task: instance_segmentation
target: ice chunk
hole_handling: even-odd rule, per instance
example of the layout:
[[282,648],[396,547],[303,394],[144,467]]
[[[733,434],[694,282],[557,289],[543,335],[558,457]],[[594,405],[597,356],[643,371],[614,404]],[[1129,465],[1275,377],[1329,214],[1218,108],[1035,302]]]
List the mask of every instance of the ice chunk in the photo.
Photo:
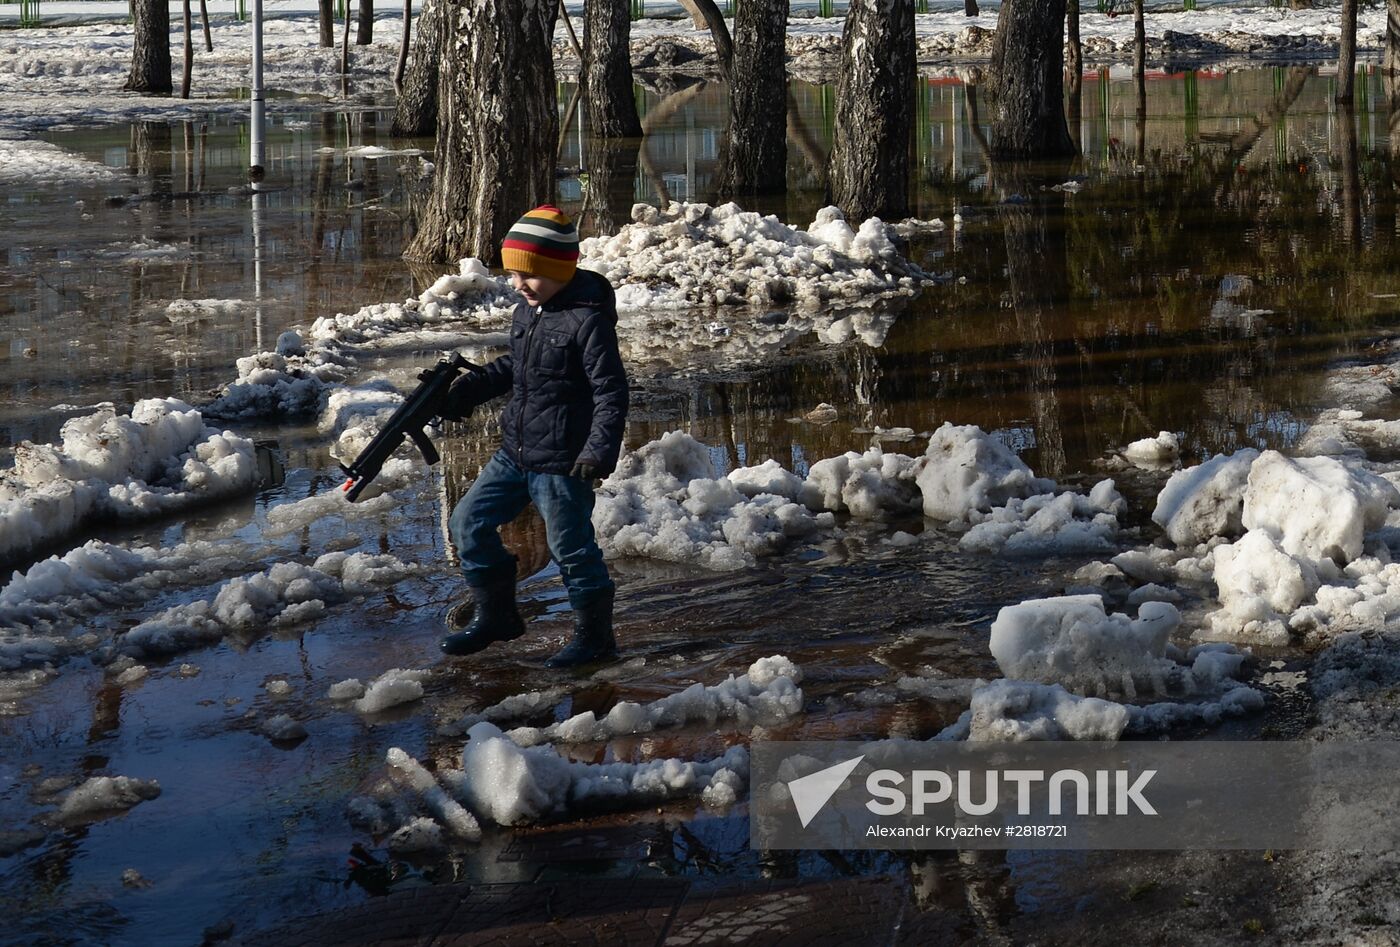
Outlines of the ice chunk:
[[1156,436],[1132,442],[1123,451],[1124,457],[1134,465],[1148,469],[1160,469],[1174,465],[1179,458],[1180,444],[1176,435],[1167,431],[1162,431]]
[[887,512],[900,513],[918,509],[919,496],[915,478],[919,468],[916,459],[898,453],[887,453],[875,446],[862,454],[851,452],[814,463],[802,488],[801,499],[810,508],[849,513],[855,519],[876,519]]
[[265,720],[261,726],[262,732],[274,741],[291,741],[303,739],[307,736],[307,732],[303,724],[286,714],[279,714]]
[[386,671],[369,683],[363,696],[354,702],[354,709],[362,713],[376,713],[401,704],[421,699],[425,693],[422,684],[430,675],[429,671],[395,668]]
[[1292,612],[1317,592],[1320,582],[1316,569],[1305,559],[1288,555],[1270,533],[1260,530],[1252,530],[1235,543],[1220,546],[1215,549],[1214,577],[1218,587],[1222,610],[1211,617],[1211,627],[1217,636],[1286,644],[1289,635],[1283,626]]
[[966,521],[974,510],[986,512],[1015,498],[1022,498],[1053,489],[1053,482],[1036,478],[1030,468],[1005,446],[975,426],[956,426],[946,421],[932,436],[916,478],[926,516],[953,522]]
[[395,747],[388,750],[387,759],[393,780],[412,789],[444,824],[459,838],[475,841],[481,838],[480,825],[475,817],[447,794],[430,773],[416,760],[400,748]]
[[1105,480],[1096,485],[1087,496],[1077,493],[1041,494],[1024,499],[1014,498],[987,514],[971,510],[967,516],[975,524],[959,541],[964,549],[1010,555],[1049,555],[1106,552],[1114,548],[1118,530],[1117,514],[1127,506],[1111,480]]
[[1259,455],[1258,451],[1247,449],[1228,455],[1219,455],[1200,465],[1175,472],[1160,493],[1152,518],[1177,546],[1195,546],[1213,537],[1238,535],[1242,530],[1241,516],[1245,489],[1251,466]]
[[1173,685],[1181,685],[1182,669],[1165,655],[1168,638],[1181,619],[1173,604],[1157,602],[1143,603],[1137,620],[1121,614],[1107,614],[1099,595],[1080,595],[1027,601],[1001,609],[991,628],[990,651],[1004,674],[1013,679],[1060,684],[1079,692],[1135,696],[1141,690],[1164,693]]
[[1250,468],[1241,521],[1248,530],[1267,530],[1288,554],[1318,560],[1329,558],[1342,565],[1361,555],[1365,533],[1383,525],[1389,508],[1400,506],[1400,493],[1387,480],[1328,457],[1290,459],[1273,450],[1263,453]]
[[55,817],[57,821],[67,823],[88,821],[131,808],[142,802],[157,798],[162,790],[156,780],[142,780],[124,776],[109,777],[100,776],[90,778],[72,791],[65,797]]
[[949,728],[948,737],[956,737],[963,730],[968,740],[1014,742],[1054,740],[1075,740],[1116,741],[1128,726],[1130,715],[1128,708],[1121,704],[1097,698],[1075,696],[1060,686],[999,679],[973,692],[970,709],[961,721]]

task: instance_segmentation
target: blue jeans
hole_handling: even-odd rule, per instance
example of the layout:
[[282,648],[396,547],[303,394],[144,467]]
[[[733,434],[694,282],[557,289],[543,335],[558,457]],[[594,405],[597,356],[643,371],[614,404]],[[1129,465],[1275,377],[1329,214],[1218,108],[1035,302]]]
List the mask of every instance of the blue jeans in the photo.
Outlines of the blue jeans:
[[559,567],[572,605],[578,609],[600,594],[614,589],[590,520],[596,499],[592,484],[570,476],[522,471],[504,451],[497,451],[452,513],[448,524],[467,584],[476,587],[486,584],[488,573],[507,567],[514,571],[515,559],[505,550],[497,528],[515,519],[532,500],[545,522],[549,551]]

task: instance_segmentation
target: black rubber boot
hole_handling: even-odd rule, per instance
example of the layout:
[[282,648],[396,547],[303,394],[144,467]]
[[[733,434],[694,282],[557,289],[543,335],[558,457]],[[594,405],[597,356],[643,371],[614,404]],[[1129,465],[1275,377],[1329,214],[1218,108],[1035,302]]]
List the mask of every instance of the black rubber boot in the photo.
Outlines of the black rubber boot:
[[454,656],[463,656],[477,653],[496,642],[514,640],[524,634],[525,627],[515,603],[515,570],[513,566],[487,576],[484,584],[473,587],[475,602],[475,612],[471,620],[462,631],[446,636],[441,643],[442,652]]
[[598,595],[574,610],[575,621],[573,639],[562,650],[546,661],[546,666],[550,668],[568,668],[615,659],[618,653],[613,633],[612,620],[615,592],[611,590]]

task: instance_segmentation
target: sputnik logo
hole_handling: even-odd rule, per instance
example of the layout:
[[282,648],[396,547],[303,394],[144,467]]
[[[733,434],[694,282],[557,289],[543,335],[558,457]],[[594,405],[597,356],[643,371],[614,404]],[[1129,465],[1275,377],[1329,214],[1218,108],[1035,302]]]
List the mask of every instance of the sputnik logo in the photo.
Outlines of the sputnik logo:
[[786,783],[791,795],[803,828],[807,827],[863,759],[862,755],[848,761],[834,765]]

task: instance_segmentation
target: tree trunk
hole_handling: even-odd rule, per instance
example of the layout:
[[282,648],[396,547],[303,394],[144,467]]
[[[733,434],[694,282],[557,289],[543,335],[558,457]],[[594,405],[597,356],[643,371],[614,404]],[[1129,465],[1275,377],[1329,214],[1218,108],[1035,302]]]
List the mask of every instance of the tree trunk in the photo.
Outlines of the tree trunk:
[[1359,170],[1359,160],[1354,105],[1349,99],[1340,103],[1338,113],[1339,149],[1341,153],[1341,172],[1342,182],[1341,211],[1343,235],[1348,244],[1359,250],[1362,240],[1361,199],[1362,192]]
[[1356,59],[1356,44],[1358,5],[1357,0],[1342,0],[1342,16],[1338,65],[1337,70],[1337,87],[1336,98],[1338,102],[1351,102],[1353,98],[1353,89]]
[[787,93],[785,59],[786,30],[789,8],[788,0],[746,0],[739,6],[735,20],[733,76],[730,86],[730,121],[720,190],[729,195],[781,193],[786,189],[787,142],[786,129]]
[[1068,132],[1063,103],[1063,28],[1065,17],[1065,0],[1005,0],[999,15],[992,64],[996,102],[991,127],[991,152],[1005,158],[1040,158],[1073,154],[1073,145]]
[[1394,75],[1400,72],[1400,0],[1386,0],[1387,18],[1387,25],[1383,63],[1383,75]]
[[443,14],[448,23],[445,76],[439,113],[434,186],[420,229],[405,254],[408,258],[447,262],[473,255],[488,262],[498,260],[501,239],[522,213],[553,198],[555,149],[558,122],[552,49],[557,0],[518,0],[508,6],[469,0],[444,0]]
[[1144,8],[1144,0],[1134,0],[1134,76],[1140,79],[1145,77],[1145,58],[1146,50]]
[[414,44],[412,62],[405,79],[396,106],[390,133],[392,137],[420,137],[432,134],[437,126],[440,63],[444,48],[444,36],[448,26],[443,16],[444,0],[425,0],[420,12],[417,38]]
[[640,137],[641,131],[633,90],[633,80],[630,62],[630,20],[628,0],[586,0],[583,33],[584,60],[582,65],[588,121],[591,135],[605,137]]
[[181,89],[181,99],[189,99],[192,79],[193,56],[192,15],[191,0],[183,0],[182,5],[183,43],[183,63]]
[[691,18],[693,29],[697,30],[704,29],[708,26],[705,13],[696,0],[677,0],[678,4],[688,13]]
[[133,0],[134,38],[132,68],[124,87],[127,91],[163,94],[172,93],[172,68],[170,46],[169,0]]
[[831,156],[830,184],[832,199],[855,225],[873,215],[896,221],[908,215],[909,145],[913,127],[915,63],[913,0],[852,0],[843,31],[834,146]]
[[401,40],[393,80],[393,85],[396,92],[401,95],[403,91],[403,79],[406,71],[411,42],[412,0],[404,0],[403,8]]
[[374,13],[373,0],[359,0],[356,44],[364,46],[372,45],[373,40],[373,31]]
[[713,0],[691,0],[687,9],[698,10],[703,17],[713,37],[718,63],[722,73],[727,80],[730,76],[730,72],[733,56],[733,44],[723,15]]
[[1083,61],[1080,22],[1080,0],[1067,0],[1066,6],[1067,62],[1067,70],[1070,74],[1072,82],[1082,78],[1083,72]]
[[319,46],[323,48],[334,48],[334,0],[319,0],[318,4],[319,16]]
[[638,169],[641,135],[627,138],[612,138],[590,137],[587,144],[587,179],[582,216],[584,225],[590,233],[602,236],[612,235],[631,220],[630,213],[635,201],[635,185]]
[[971,17],[979,16],[980,12],[978,5],[977,0],[965,0],[964,6],[965,8],[965,15]]
[[212,38],[209,23],[209,19],[207,5],[207,0],[200,0],[200,8],[203,32],[207,52],[213,52]]

